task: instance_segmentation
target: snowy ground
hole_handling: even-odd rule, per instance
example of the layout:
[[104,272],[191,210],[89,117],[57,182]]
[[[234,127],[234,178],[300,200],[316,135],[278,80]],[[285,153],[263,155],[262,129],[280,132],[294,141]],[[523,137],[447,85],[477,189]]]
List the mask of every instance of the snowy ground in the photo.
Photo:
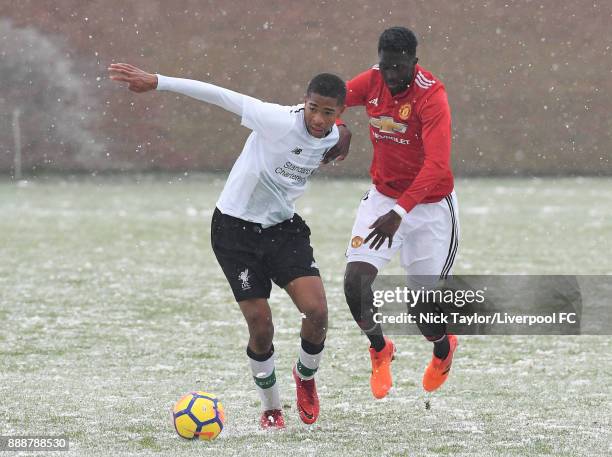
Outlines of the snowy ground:
[[[257,429],[258,405],[245,354],[246,328],[209,246],[209,221],[223,181],[218,175],[194,175],[187,178],[102,178],[65,182],[58,179],[42,180],[19,186],[0,181],[0,434],[69,434],[71,455],[257,455],[564,456],[611,456],[612,345],[609,337],[463,337],[449,382],[431,398],[431,409],[425,410],[420,381],[431,347],[420,337],[395,337],[400,350],[394,368],[396,386],[386,400],[376,402],[369,393],[367,343],[357,330],[343,301],[342,282],[345,249],[356,205],[369,184],[365,181],[315,181],[298,209],[312,228],[315,254],[326,285],[330,311],[330,328],[319,383],[323,410],[318,424],[308,427],[300,423],[294,407],[290,368],[297,354],[299,314],[277,288],[271,300],[276,323],[277,374],[285,404],[288,428],[282,433],[263,433]],[[457,182],[463,237],[455,269],[459,273],[515,273],[612,274],[612,182],[602,179],[470,179]],[[218,394],[227,409],[227,427],[213,443],[183,441],[177,437],[170,423],[170,407],[183,393],[198,389]],[[395,263],[386,271],[401,272]]]

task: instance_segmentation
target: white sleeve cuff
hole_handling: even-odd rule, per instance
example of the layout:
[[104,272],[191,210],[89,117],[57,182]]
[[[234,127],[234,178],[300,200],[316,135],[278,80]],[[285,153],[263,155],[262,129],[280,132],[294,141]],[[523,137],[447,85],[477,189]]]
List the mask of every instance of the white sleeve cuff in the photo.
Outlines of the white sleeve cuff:
[[395,204],[393,208],[391,209],[403,218],[407,213],[407,212],[403,207],[398,204]]
[[158,74],[156,74],[157,78],[157,85],[156,90],[167,90],[167,84],[168,86],[167,80],[168,78],[162,75]]

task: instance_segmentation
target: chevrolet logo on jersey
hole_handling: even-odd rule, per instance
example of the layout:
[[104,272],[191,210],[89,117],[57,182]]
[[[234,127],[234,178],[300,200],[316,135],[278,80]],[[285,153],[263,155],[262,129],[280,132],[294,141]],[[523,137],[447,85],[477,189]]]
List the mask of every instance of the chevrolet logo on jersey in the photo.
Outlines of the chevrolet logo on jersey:
[[406,124],[399,123],[395,121],[392,117],[386,116],[382,116],[379,118],[370,118],[369,124],[378,129],[382,133],[405,133],[407,126]]

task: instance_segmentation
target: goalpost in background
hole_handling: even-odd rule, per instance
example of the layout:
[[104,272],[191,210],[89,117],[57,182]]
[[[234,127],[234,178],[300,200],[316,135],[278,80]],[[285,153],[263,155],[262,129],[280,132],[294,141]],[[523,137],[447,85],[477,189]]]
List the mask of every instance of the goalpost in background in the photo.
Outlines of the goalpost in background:
[[20,181],[22,178],[22,161],[21,138],[20,119],[21,111],[19,107],[13,108],[12,119],[12,123],[13,139],[14,149],[13,172],[13,179],[16,181]]

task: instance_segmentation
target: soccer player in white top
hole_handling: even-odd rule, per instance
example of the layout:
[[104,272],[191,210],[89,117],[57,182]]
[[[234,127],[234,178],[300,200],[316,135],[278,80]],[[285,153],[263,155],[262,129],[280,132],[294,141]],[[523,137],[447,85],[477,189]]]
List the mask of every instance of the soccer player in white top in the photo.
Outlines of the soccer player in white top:
[[269,103],[203,82],[151,74],[128,64],[111,64],[109,69],[112,80],[126,82],[131,91],[144,92],[157,89],[176,92],[216,105],[241,116],[243,125],[252,131],[231,171],[220,197],[212,220],[211,235],[213,250],[247,322],[249,331],[247,353],[263,409],[260,423],[263,428],[284,428],[284,422],[275,375],[272,314],[268,302],[272,282],[285,289],[302,314],[301,343],[298,359],[293,369],[297,393],[297,405],[301,420],[308,424],[315,423],[319,414],[319,402],[314,377],[321,359],[327,327],[327,307],[324,289],[310,244],[308,226],[295,211],[294,202],[305,191],[308,178],[316,171],[328,151],[337,144],[339,136],[335,121],[344,109],[346,90],[344,82],[336,76],[326,73],[315,76],[308,84],[304,104],[291,107]]

